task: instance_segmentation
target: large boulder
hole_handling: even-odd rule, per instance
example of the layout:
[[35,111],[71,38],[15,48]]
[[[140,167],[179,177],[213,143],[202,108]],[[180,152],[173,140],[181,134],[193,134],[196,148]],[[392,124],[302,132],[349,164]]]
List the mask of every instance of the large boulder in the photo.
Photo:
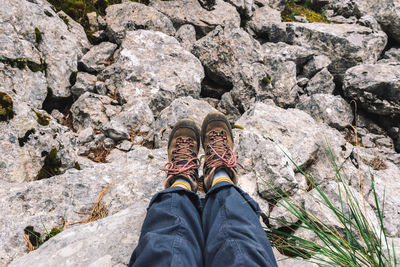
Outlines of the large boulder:
[[344,93],[347,98],[355,100],[361,104],[361,107],[369,112],[380,115],[400,115],[400,63],[383,63],[373,65],[369,64],[356,66],[348,70],[345,75],[343,90]]
[[333,62],[329,66],[329,71],[336,75],[343,75],[347,69],[361,63],[375,63],[386,46],[387,41],[387,37],[385,33],[381,31],[375,31],[369,28],[353,24],[335,24],[313,23],[272,23],[269,27],[264,27],[262,31],[257,34],[259,36],[273,42],[285,42],[289,44],[302,46],[311,50],[316,54],[325,55]]
[[118,43],[121,43],[125,36],[127,31],[133,31],[139,29],[145,29],[149,30],[160,31],[168,35],[175,35],[175,30],[171,21],[163,14],[151,7],[138,3],[128,1],[123,3],[109,6],[106,10],[107,33],[110,39]]
[[203,68],[199,60],[186,50],[181,47],[178,41],[174,38],[159,32],[147,30],[137,30],[139,31],[128,32],[119,49],[114,56],[115,62],[98,75],[98,80],[104,81],[108,91],[112,94],[118,93],[120,103],[131,103],[138,98],[142,98],[146,99],[151,109],[156,115],[173,101],[174,98],[182,96],[192,96],[196,98],[200,97],[201,85],[204,74]]
[[[4,109],[10,108],[12,113],[5,121],[1,115],[0,126],[0,150],[2,154],[0,162],[0,174],[1,180],[11,182],[20,182],[31,181],[36,179],[45,162],[45,158],[53,149],[57,150],[57,160],[59,164],[57,172],[51,171],[50,176],[60,172],[64,172],[67,169],[73,167],[77,156],[76,154],[77,146],[74,134],[65,127],[60,125],[43,110],[41,110],[43,102],[47,95],[47,82],[44,73],[40,72],[33,72],[27,69],[20,69],[11,67],[0,63],[0,108],[3,116]],[[8,108],[4,104],[4,97],[8,98]]]
[[365,14],[369,14],[373,15],[388,35],[398,42],[400,42],[400,5],[399,1],[395,0],[377,0],[365,1],[357,0],[356,3],[361,13]]
[[228,88],[227,90],[233,88],[231,94],[234,101],[242,110],[247,110],[256,97],[267,94],[265,88],[271,85],[267,82],[263,82],[263,78],[267,77],[267,69],[262,63],[261,45],[246,32],[239,28],[223,28],[219,26],[217,28],[201,39],[196,42],[193,47],[192,53],[199,58],[205,68],[207,77],[220,86]]
[[[28,254],[25,259],[32,255],[32,260],[39,260],[43,262],[43,258],[36,255],[45,255],[56,246],[60,246],[64,248],[59,250],[59,257],[51,257],[48,262],[50,267],[58,259],[60,264],[67,262],[83,263],[79,247],[84,244],[92,244],[85,247],[85,262],[89,264],[99,260],[99,255],[112,255],[112,262],[127,264],[131,253],[136,245],[147,205],[153,194],[162,189],[162,182],[165,176],[159,169],[167,160],[166,150],[149,150],[143,147],[136,146],[132,152],[118,154],[118,160],[108,164],[87,163],[82,159],[81,164],[82,170],[69,170],[65,174],[48,179],[21,184],[12,184],[1,182],[0,190],[2,215],[0,219],[1,231],[0,235],[3,241],[0,247],[0,263],[4,265],[26,253],[26,243],[23,238],[24,227],[33,226],[36,231],[45,233],[45,228],[50,229],[61,224],[63,219],[66,223],[66,230],[53,242],[40,248],[32,254]],[[86,225],[69,226],[67,224],[85,219],[89,215],[82,215],[77,212],[90,212],[100,193],[110,183],[112,188],[103,196],[102,203],[110,217],[103,220],[110,223],[105,229],[101,221]],[[84,243],[90,241],[84,238],[89,232],[84,231],[88,227],[92,229],[97,226],[105,230],[101,234],[92,236],[94,241],[98,237],[111,235],[119,230],[113,227],[121,225],[115,223],[113,218],[121,222],[125,220],[132,219],[131,214],[124,210],[130,207],[132,204],[138,217],[126,227],[127,233],[118,235],[110,239],[101,239],[103,244],[99,247],[98,243]],[[15,266],[22,266],[23,259],[20,263],[16,262]]]
[[330,126],[339,129],[343,129],[348,126],[352,124],[354,118],[352,109],[350,105],[341,97],[327,94],[315,94],[308,97],[306,96],[301,98],[299,102],[296,106],[297,109],[303,110],[311,115],[316,121],[320,122],[324,122]]
[[70,83],[69,78],[72,73],[77,70],[77,61],[90,46],[83,28],[65,15],[65,21],[56,14],[48,3],[42,0],[34,1],[27,1],[17,0],[15,1],[3,1],[0,6],[0,26],[2,30],[0,34],[0,57],[11,60],[26,61],[31,70],[40,70],[46,73],[46,78],[48,85],[52,90],[55,97],[67,97],[71,95],[69,89]]
[[195,0],[173,0],[171,1],[151,0],[150,5],[169,17],[173,23],[175,27],[179,28],[181,26],[185,24],[190,24],[194,26],[199,36],[204,36],[218,25],[239,27],[240,23],[240,15],[232,5],[222,0],[216,0],[212,10],[207,10],[200,5],[199,1]]

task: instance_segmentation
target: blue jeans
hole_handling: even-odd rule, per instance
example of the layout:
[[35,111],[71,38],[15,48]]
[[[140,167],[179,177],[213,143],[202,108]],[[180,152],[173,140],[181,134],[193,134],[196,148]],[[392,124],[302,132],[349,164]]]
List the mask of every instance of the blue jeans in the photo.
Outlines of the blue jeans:
[[179,187],[170,188],[157,193],[151,200],[138,244],[131,257],[129,266],[214,266],[222,267],[229,266],[277,266],[270,243],[259,221],[260,210],[258,204],[246,193],[236,186],[226,182],[219,182],[207,193],[203,207],[197,194]]

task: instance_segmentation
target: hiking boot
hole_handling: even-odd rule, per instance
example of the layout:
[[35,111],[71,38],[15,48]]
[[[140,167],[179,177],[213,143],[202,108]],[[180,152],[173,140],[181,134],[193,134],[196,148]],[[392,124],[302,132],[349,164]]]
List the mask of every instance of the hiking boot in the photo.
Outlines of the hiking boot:
[[237,157],[233,151],[234,145],[233,137],[230,124],[226,118],[222,113],[217,112],[213,113],[209,113],[203,121],[201,135],[205,156],[205,161],[203,173],[203,186],[205,193],[209,190],[215,173],[223,168],[227,172],[234,184],[237,184],[238,179],[236,170],[234,169],[238,163],[237,162]]
[[168,145],[168,158],[169,162],[160,170],[167,171],[167,178],[165,182],[165,188],[169,188],[177,178],[181,178],[187,180],[191,186],[192,191],[196,192],[198,187],[197,183],[199,178],[198,173],[198,169],[200,165],[200,161],[197,157],[200,145],[200,139],[199,128],[193,120],[189,119],[182,119],[177,122],[170,135]]

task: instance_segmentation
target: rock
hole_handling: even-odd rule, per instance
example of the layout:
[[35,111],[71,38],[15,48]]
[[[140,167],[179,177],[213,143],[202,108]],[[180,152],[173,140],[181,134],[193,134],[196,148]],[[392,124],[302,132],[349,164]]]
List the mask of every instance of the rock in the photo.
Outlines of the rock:
[[175,30],[171,21],[163,14],[151,7],[143,4],[128,1],[123,3],[109,6],[106,11],[107,33],[110,39],[118,43],[121,43],[127,32],[142,29],[160,31],[168,35],[175,35]]
[[309,114],[318,122],[324,122],[330,126],[337,129],[341,130],[348,126],[352,124],[354,118],[352,109],[350,105],[341,97],[327,94],[314,94],[309,97],[305,97],[301,98],[299,102],[296,106],[296,108],[306,111]]
[[276,259],[279,264],[280,267],[290,267],[294,266],[299,267],[315,267],[319,266],[315,263],[312,263],[304,260],[298,257],[299,258],[295,258],[282,255],[276,248],[273,248],[273,252]]
[[329,67],[329,71],[336,75],[342,76],[346,70],[361,63],[375,63],[383,50],[387,42],[387,37],[385,33],[381,31],[376,31],[359,25],[349,24],[334,24],[312,23],[273,23],[256,35],[262,38],[268,37],[267,41],[278,42],[285,42],[289,44],[302,46],[310,50],[316,54],[328,56],[332,62]]
[[[329,17],[329,19],[331,23],[344,24],[353,24],[357,22],[357,18],[354,16],[346,18],[340,15],[338,16]],[[361,23],[360,25],[362,25]]]
[[89,128],[84,129],[79,132],[78,137],[77,137],[80,144],[84,144],[89,142],[93,140],[94,138],[94,132],[92,127],[87,127]]
[[229,121],[233,123],[234,122],[238,119],[241,115],[239,111],[235,106],[230,93],[228,92],[223,94],[220,101],[219,101],[217,109],[225,115],[226,115]]
[[78,97],[86,92],[94,92],[95,88],[96,80],[96,76],[87,73],[81,72],[77,73],[76,82],[71,88],[71,93],[76,97]]
[[194,26],[190,24],[185,24],[180,27],[176,33],[175,37],[180,43],[182,47],[189,51],[191,51],[192,48],[194,43],[196,40],[196,32]]
[[[38,249],[12,262],[9,266],[24,266],[29,262],[43,266],[49,266],[59,265],[61,261],[66,261],[76,266],[84,264],[91,266],[117,266],[123,262],[127,265],[134,248],[138,242],[140,231],[146,212],[145,208],[149,201],[140,200],[127,208],[111,216],[91,223],[74,226],[65,230],[48,241]],[[84,253],[87,255],[84,260],[79,256]],[[46,257],[46,263],[41,262]]]
[[252,17],[254,9],[255,9],[253,0],[227,0],[227,2],[234,6],[237,10],[244,18],[248,18]]
[[297,85],[302,88],[303,88],[308,84],[309,80],[308,78],[302,77],[303,78],[299,78],[297,81]]
[[398,42],[400,42],[400,3],[395,0],[385,0],[381,1],[377,0],[370,1],[357,1],[358,7],[362,14],[368,14],[373,15],[382,27],[387,34],[392,38]]
[[112,99],[106,96],[103,96],[88,92],[86,92],[77,99],[74,103],[71,108],[71,112],[73,117],[73,123],[74,129],[78,132],[89,127],[93,127],[95,129],[100,130],[102,126],[108,122],[109,118],[105,112],[105,105],[110,105],[112,100]]
[[18,102],[24,102],[29,103],[30,106],[36,108],[41,108],[42,104],[45,99],[47,95],[47,83],[46,78],[44,73],[40,72],[31,72],[30,70],[24,69],[22,70],[0,63],[0,91],[5,93],[9,95],[13,100],[16,104],[14,112],[18,114],[19,113],[18,106]]
[[[69,79],[71,73],[77,70],[77,61],[88,48],[89,44],[81,26],[77,29],[73,23],[70,31],[62,19],[53,12],[50,5],[44,1],[38,1],[32,2],[20,0],[3,2],[0,8],[0,27],[2,31],[0,35],[0,57],[16,60],[22,60],[29,59],[29,65],[33,69],[47,71],[46,79],[55,96],[60,97],[65,97],[70,95],[69,86],[70,86]],[[49,11],[52,16],[46,15],[43,10]]]
[[[400,207],[396,196],[400,189],[400,183],[391,177],[398,177],[400,174],[400,170],[399,166],[384,158],[377,148],[370,149],[359,148],[353,152],[352,158],[354,159],[354,163],[349,161],[343,166],[343,172],[346,173],[346,177],[350,184],[355,188],[360,188],[360,180],[362,183],[364,196],[367,202],[376,210],[376,203],[374,198],[371,180],[371,174],[375,182],[375,189],[377,194],[378,202],[382,209],[382,204],[384,200],[384,215],[383,220],[388,236],[393,237],[400,237],[400,224],[398,220]],[[359,157],[360,161],[356,161]]]
[[[66,231],[60,234],[60,238],[44,246],[26,257],[34,259],[33,255],[40,255],[40,253],[57,247],[56,242],[65,249],[58,250],[60,255],[50,259],[48,264],[60,259],[64,262],[77,262],[82,263],[82,257],[76,248],[81,246],[64,238],[71,238],[77,242],[88,242],[93,245],[93,252],[86,251],[85,262],[90,263],[96,262],[99,258],[98,253],[107,251],[107,255],[112,255],[116,262],[127,264],[130,256],[136,244],[147,205],[153,194],[162,189],[162,182],[165,176],[159,169],[167,160],[166,149],[158,150],[149,150],[143,147],[136,146],[134,150],[127,153],[122,153],[117,161],[106,164],[91,163],[81,170],[69,170],[65,174],[48,179],[22,184],[10,184],[1,182],[0,193],[1,199],[6,200],[1,202],[1,210],[5,213],[0,219],[1,228],[7,230],[0,233],[3,242],[0,246],[0,255],[1,261],[10,261],[26,253],[26,244],[22,236],[23,230],[26,226],[30,225],[41,232],[45,232],[44,226],[49,229],[61,224],[63,219],[68,222],[75,222],[87,218],[87,215],[80,215],[75,211],[86,212],[91,210],[99,195],[106,185],[112,183],[110,191],[105,194],[102,201],[108,212],[108,217],[101,221],[90,224],[80,224],[68,227]],[[130,214],[140,216],[136,223],[130,223],[125,227],[131,227],[127,234],[113,236],[117,239],[103,239],[104,235],[116,233],[110,229],[126,231],[117,222],[123,222],[126,214],[127,220],[131,220]],[[81,231],[89,234],[94,238],[101,238],[103,246],[83,236],[81,240],[76,234]],[[91,231],[85,231],[86,227],[93,229],[107,225],[107,230],[100,235],[93,235]],[[131,210],[117,213],[131,207],[136,211],[131,214]],[[114,253],[111,247],[118,248]],[[152,158],[147,156],[152,153]],[[84,246],[88,249],[92,246]],[[115,240],[116,244],[110,241]],[[20,265],[15,261],[15,265]]]
[[193,47],[192,53],[199,58],[205,68],[207,77],[220,86],[229,88],[233,87],[232,96],[235,103],[241,110],[246,110],[255,99],[259,94],[264,93],[268,83],[263,83],[262,79],[267,75],[267,68],[262,64],[261,48],[258,42],[251,38],[251,36],[240,28],[227,28],[223,29],[219,25],[217,28],[201,39],[196,42]]
[[308,95],[323,93],[321,94],[333,94],[335,87],[334,78],[330,72],[325,68],[324,68],[308,81],[305,91]]
[[97,20],[97,16],[96,12],[89,12],[91,13],[87,13],[88,23],[89,21],[89,26],[90,30],[95,32],[99,30],[99,24]]
[[159,114],[156,120],[155,125],[155,133],[156,147],[162,147],[167,145],[169,136],[174,126],[180,119],[187,118],[191,118],[201,127],[202,122],[208,113],[217,111],[205,101],[193,99],[192,97],[183,97],[175,100],[166,108]]
[[298,189],[298,182],[295,178],[295,175],[289,160],[284,153],[282,149],[277,143],[265,138],[261,135],[245,128],[245,130],[241,131],[235,135],[236,144],[235,149],[236,150],[241,163],[245,166],[246,170],[238,169],[241,175],[246,174],[254,177],[257,182],[257,190],[261,197],[268,200],[273,200],[277,198],[284,192],[291,195]]
[[354,67],[348,70],[345,75],[343,90],[344,93],[347,98],[355,100],[360,103],[361,107],[371,113],[382,115],[400,115],[400,64],[396,63],[383,63],[373,65],[367,64]]
[[387,63],[392,62],[399,63],[400,61],[400,48],[392,48],[390,49],[384,53],[383,59],[378,62],[380,63]]
[[203,36],[214,29],[217,25],[239,27],[240,23],[240,17],[234,6],[221,0],[216,0],[212,10],[209,11],[203,8],[197,0],[174,0],[170,1],[152,0],[150,5],[169,17],[175,26],[176,27],[186,24],[190,24],[194,26],[198,35]]
[[159,32],[142,30],[132,32],[128,32],[120,48],[115,55],[115,60],[113,64],[108,67],[98,75],[98,80],[105,82],[108,92],[117,92],[121,103],[131,103],[140,98],[145,98],[155,116],[163,109],[171,103],[173,99],[183,96],[192,96],[198,99],[201,89],[201,83],[204,76],[204,72],[200,61],[190,53],[181,47],[178,41],[174,38]]
[[[144,99],[138,99],[129,104],[123,105],[123,109],[118,115],[111,117],[111,123],[116,122],[121,133],[124,132],[122,139],[129,139],[133,140],[134,144],[145,145],[149,145],[151,148],[154,144],[154,117],[153,113]],[[141,137],[141,140],[136,139],[136,142],[135,139],[137,137]],[[126,137],[126,131],[129,134]]]
[[113,120],[107,123],[102,127],[104,131],[105,136],[107,136],[113,140],[117,142],[123,140],[129,139],[130,136],[127,129],[122,124],[120,121]]
[[[20,183],[50,177],[57,174],[65,172],[68,168],[73,168],[77,157],[77,143],[74,134],[65,127],[58,124],[43,110],[34,109],[23,102],[17,102],[14,108],[18,111],[10,121],[6,122],[0,122],[0,150],[2,154],[0,161],[0,173],[1,181],[5,181],[11,183]],[[46,158],[53,149],[52,167],[41,168],[45,165]]]
[[[285,151],[291,158],[301,168],[311,163],[319,148],[320,132],[324,130],[314,120],[311,116],[304,112],[296,109],[289,109],[285,110],[270,104],[256,103],[252,108],[245,112],[235,124],[242,126],[245,130],[256,133],[266,139],[269,139],[287,149]],[[246,148],[252,150],[256,145]],[[291,165],[295,171],[295,166]]]
[[381,31],[382,29],[381,27],[374,17],[370,15],[367,15],[363,16],[356,22],[362,26],[368,27],[375,31]]
[[79,62],[85,70],[91,73],[96,73],[101,71],[111,64],[112,57],[114,52],[117,48],[117,45],[109,42],[103,42],[98,45],[91,48],[88,53],[85,54]]
[[332,16],[335,16],[340,15],[345,17],[356,16],[360,16],[360,11],[357,4],[358,1],[350,0],[313,0],[313,7],[317,8],[318,9],[330,10],[333,12]]
[[268,42],[262,45],[262,52],[264,57],[263,59],[264,63],[268,65],[270,60],[275,60],[283,62],[288,61],[293,61],[296,65],[299,70],[303,68],[306,63],[313,58],[314,53],[308,49],[301,46],[295,45],[290,45],[282,42],[274,43]]
[[125,140],[123,141],[119,144],[116,147],[120,150],[127,152],[130,151],[133,146],[133,143],[131,141]]
[[331,61],[327,56],[321,55],[317,55],[319,56],[315,56],[304,66],[303,71],[303,75],[308,78],[310,78],[314,76],[315,74],[323,69],[328,67],[331,63]]

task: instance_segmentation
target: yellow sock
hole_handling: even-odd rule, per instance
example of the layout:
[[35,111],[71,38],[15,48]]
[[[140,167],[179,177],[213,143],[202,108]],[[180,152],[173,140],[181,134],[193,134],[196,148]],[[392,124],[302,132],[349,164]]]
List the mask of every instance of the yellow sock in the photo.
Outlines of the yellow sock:
[[172,185],[170,186],[173,187],[180,186],[178,187],[184,186],[187,190],[191,191],[191,186],[189,182],[187,180],[183,179],[176,179]]

